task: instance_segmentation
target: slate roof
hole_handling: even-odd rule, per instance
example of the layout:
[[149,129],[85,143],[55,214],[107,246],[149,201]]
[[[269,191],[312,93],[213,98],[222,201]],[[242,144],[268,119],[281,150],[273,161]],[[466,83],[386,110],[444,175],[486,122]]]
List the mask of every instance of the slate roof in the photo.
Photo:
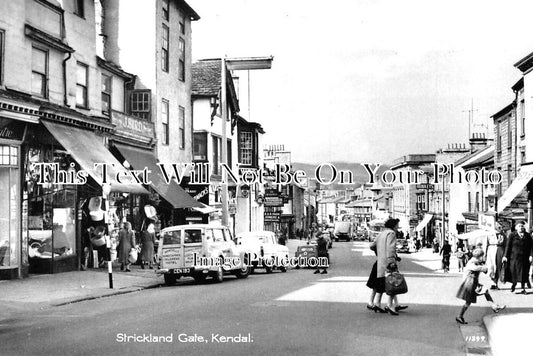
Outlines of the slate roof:
[[[221,79],[221,58],[216,58],[214,59],[205,59],[197,61],[192,64],[192,96],[211,96],[216,97],[219,95]],[[236,91],[231,74],[228,70],[226,75],[227,83],[227,94],[230,101],[235,112],[239,112],[238,98],[237,100]]]

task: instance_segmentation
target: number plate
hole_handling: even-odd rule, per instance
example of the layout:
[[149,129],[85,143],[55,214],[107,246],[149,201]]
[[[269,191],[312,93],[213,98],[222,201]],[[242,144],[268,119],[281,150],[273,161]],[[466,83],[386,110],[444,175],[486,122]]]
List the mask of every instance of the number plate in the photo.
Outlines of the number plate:
[[184,274],[192,272],[190,268],[176,268],[178,269],[173,269],[173,272],[176,274]]

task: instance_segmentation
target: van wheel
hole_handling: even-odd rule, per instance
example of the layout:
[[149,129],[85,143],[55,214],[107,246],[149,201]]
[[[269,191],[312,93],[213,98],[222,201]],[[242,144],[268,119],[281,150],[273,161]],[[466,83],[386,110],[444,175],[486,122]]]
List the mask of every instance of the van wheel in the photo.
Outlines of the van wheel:
[[287,272],[287,268],[283,266],[281,266],[280,269],[280,271],[284,273]]
[[223,275],[223,270],[222,266],[219,266],[216,272],[213,273],[212,276],[215,283],[222,283],[224,278]]
[[244,261],[244,266],[241,268],[235,271],[234,273],[237,278],[242,279],[246,278],[251,274],[252,268],[249,264],[248,258],[245,258]]
[[176,284],[176,279],[177,281],[176,275],[172,274],[170,274],[166,273],[165,275],[164,273],[164,279],[165,283],[167,286],[171,286]]
[[193,276],[194,280],[198,283],[203,283],[205,281],[206,277],[206,275],[202,273],[198,273]]

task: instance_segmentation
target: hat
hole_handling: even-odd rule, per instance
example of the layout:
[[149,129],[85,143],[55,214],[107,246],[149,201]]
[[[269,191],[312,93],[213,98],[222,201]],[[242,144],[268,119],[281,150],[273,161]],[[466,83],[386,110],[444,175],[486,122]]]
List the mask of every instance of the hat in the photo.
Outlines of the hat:
[[101,208],[102,202],[102,198],[100,197],[92,197],[89,201],[88,207],[90,216],[92,221],[100,221],[104,219],[104,212]]
[[482,249],[477,248],[473,250],[472,255],[472,256],[476,258],[481,257],[485,254],[484,253]]
[[154,220],[156,219],[157,215],[156,208],[151,205],[145,205],[144,207],[144,211],[147,218]]

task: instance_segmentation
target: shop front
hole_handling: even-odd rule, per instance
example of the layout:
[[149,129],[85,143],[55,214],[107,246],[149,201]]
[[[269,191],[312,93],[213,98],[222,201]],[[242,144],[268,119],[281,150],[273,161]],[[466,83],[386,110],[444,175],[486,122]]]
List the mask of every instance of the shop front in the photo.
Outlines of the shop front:
[[21,203],[20,191],[21,175],[21,147],[24,137],[27,123],[7,118],[0,117],[0,279],[10,279],[19,277],[21,264],[20,245],[21,223],[20,225]]
[[[85,257],[87,244],[86,231],[89,226],[103,226],[109,234],[108,225],[115,223],[104,212],[108,206],[105,199],[110,192],[116,192],[128,194],[147,194],[146,190],[140,185],[128,183],[120,184],[111,177],[116,177],[121,165],[111,154],[104,145],[104,136],[83,128],[50,121],[42,120],[42,125],[29,125],[23,150],[24,156],[24,185],[23,189],[22,218],[23,231],[22,235],[23,247],[27,246],[29,273],[54,273],[77,270],[80,268],[81,259]],[[104,180],[103,172],[99,167],[105,163],[108,169],[106,180]],[[86,181],[78,180],[80,171],[87,172]]]

